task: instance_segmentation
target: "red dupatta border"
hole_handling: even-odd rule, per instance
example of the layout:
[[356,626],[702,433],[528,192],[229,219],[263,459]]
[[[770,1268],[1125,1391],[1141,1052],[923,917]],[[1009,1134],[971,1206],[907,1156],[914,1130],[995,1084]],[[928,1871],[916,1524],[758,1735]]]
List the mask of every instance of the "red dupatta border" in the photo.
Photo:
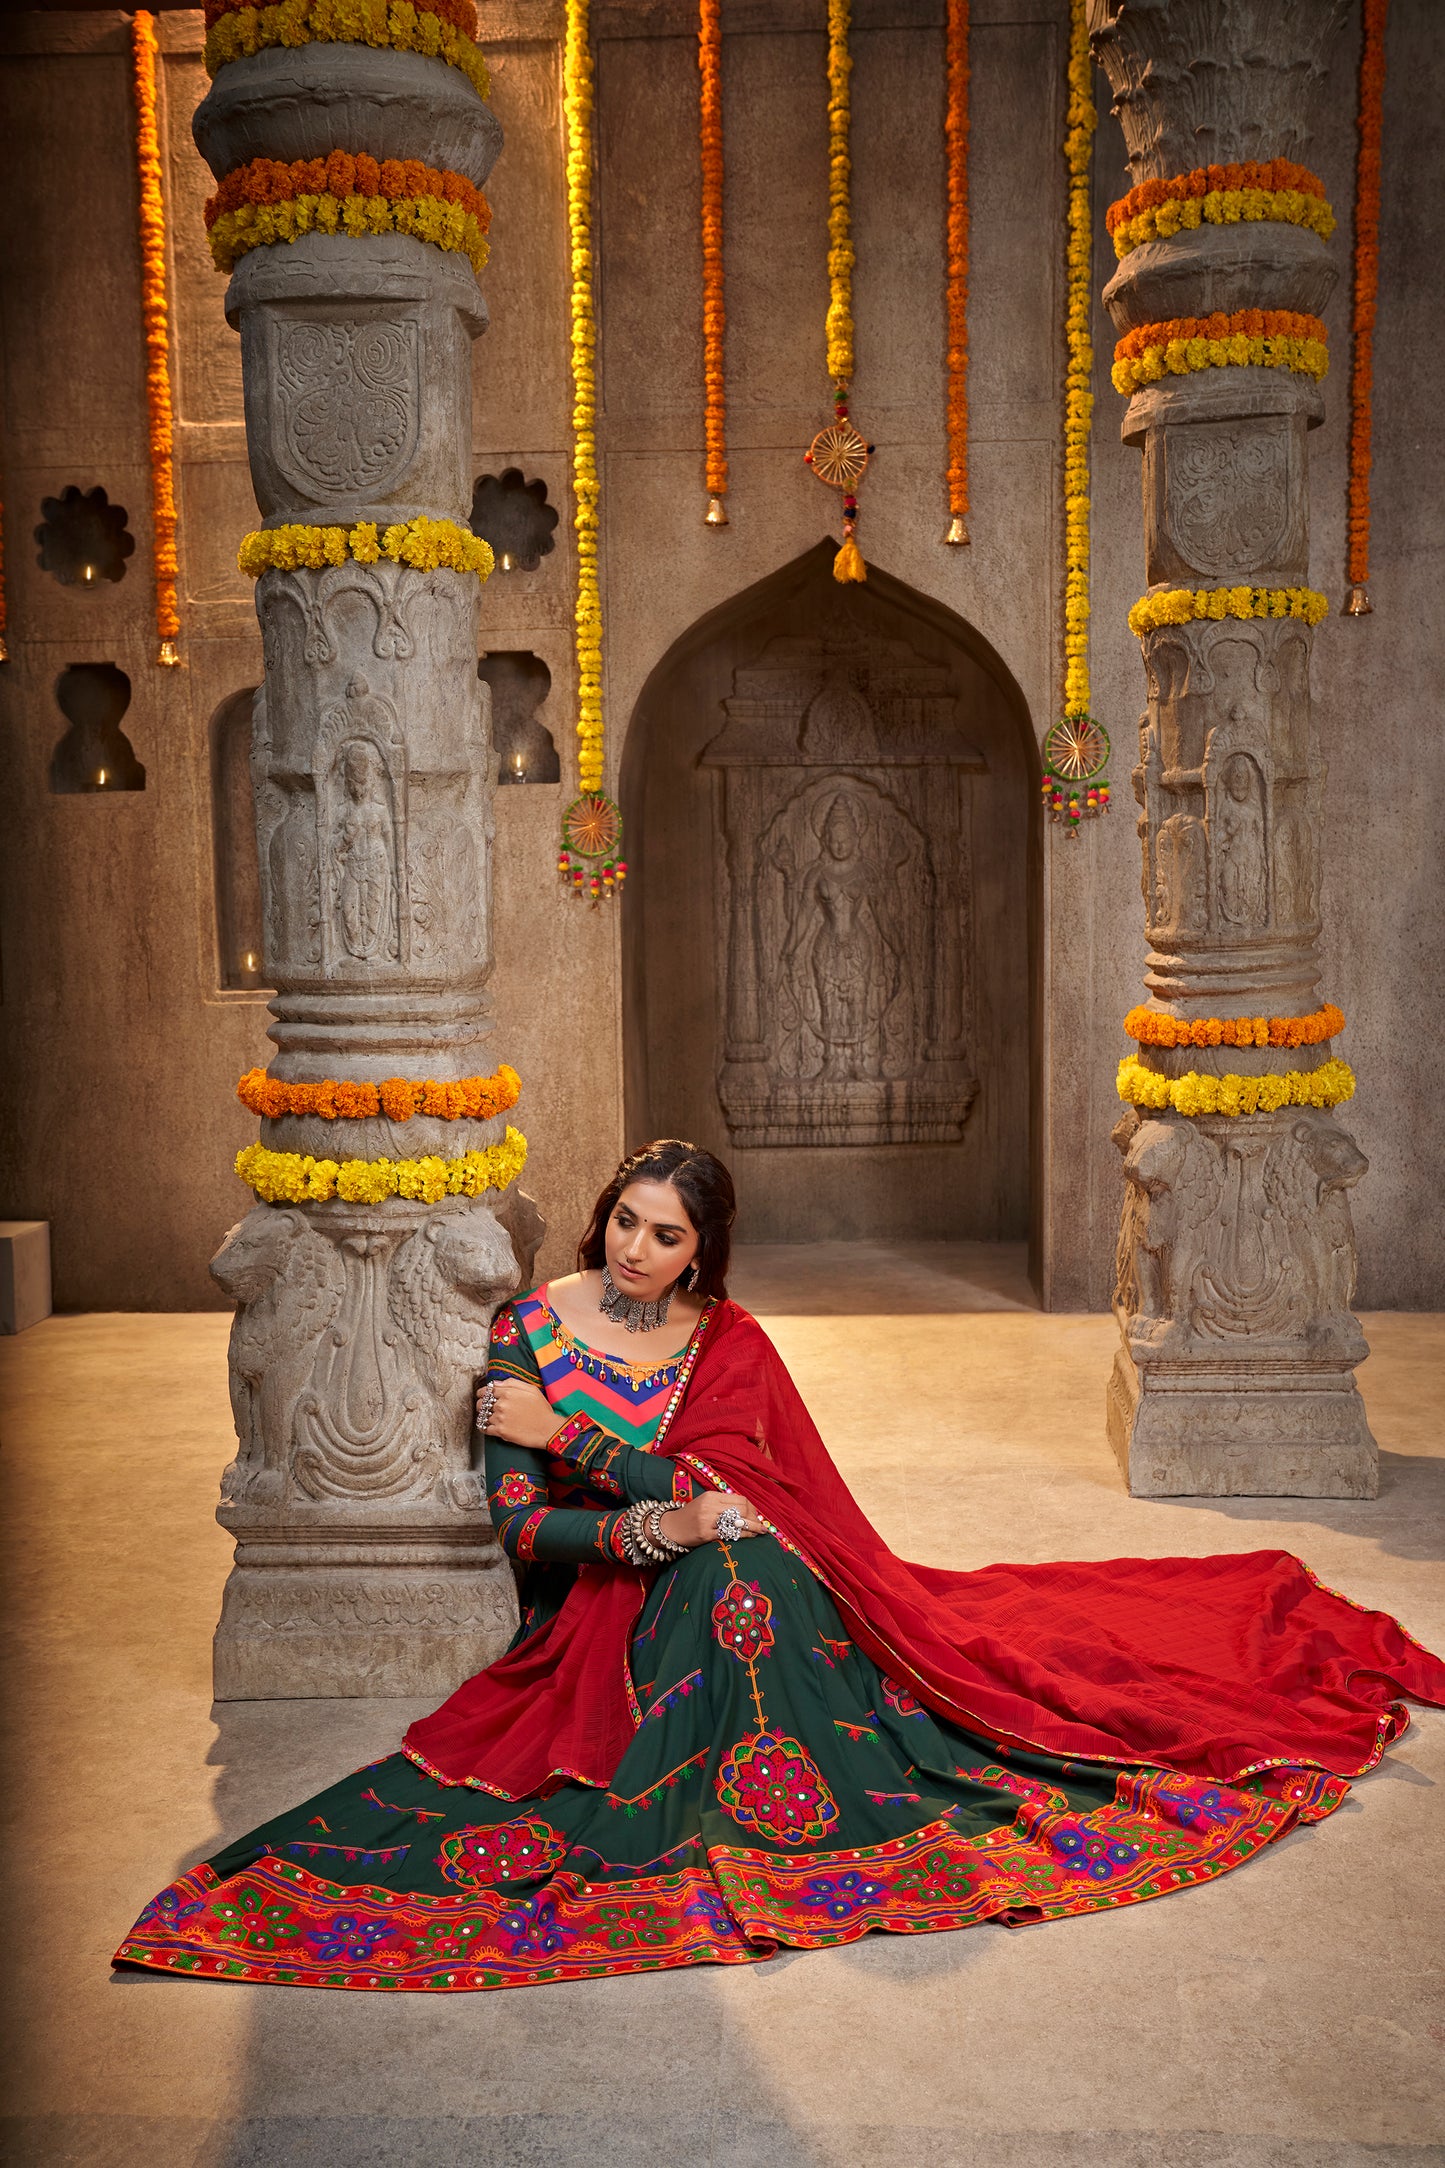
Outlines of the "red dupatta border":
[[[982,1736],[1060,1759],[1057,1748],[1005,1730],[941,1696],[885,1637],[870,1625],[867,1638],[886,1650],[889,1662],[905,1674],[924,1705]],[[1300,1755],[1267,1757],[1250,1763],[1220,1782],[1233,1785],[1252,1775],[1274,1768],[1311,1768],[1343,1780],[1364,1774],[1377,1765],[1385,1750],[1410,1727],[1411,1719],[1407,1705],[1398,1701],[1387,1705],[1378,1718],[1376,1743],[1369,1757],[1355,1771],[1331,1772],[1323,1762]],[[758,1515],[768,1530],[828,1591],[846,1620],[858,1616],[849,1600],[805,1550],[764,1515]],[[1314,1586],[1367,1616],[1386,1615],[1406,1639],[1427,1656],[1433,1655],[1390,1614],[1379,1614],[1328,1587],[1303,1561],[1296,1561]],[[1071,1749],[1066,1759],[1115,1767],[1168,1766],[1149,1762],[1147,1755],[1114,1756]],[[726,1490],[731,1486],[698,1455],[683,1451],[673,1456],[716,1490]],[[1337,1798],[1322,1811],[1328,1812],[1341,1802]],[[1306,1812],[1305,1819],[1319,1818]]]

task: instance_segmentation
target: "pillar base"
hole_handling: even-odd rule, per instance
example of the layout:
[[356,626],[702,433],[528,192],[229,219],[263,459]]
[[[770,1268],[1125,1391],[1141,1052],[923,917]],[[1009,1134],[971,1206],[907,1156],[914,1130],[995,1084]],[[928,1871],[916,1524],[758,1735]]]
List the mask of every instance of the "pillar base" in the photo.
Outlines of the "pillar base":
[[1127,1347],[1121,1346],[1108,1384],[1107,1431],[1133,1496],[1272,1496],[1374,1498],[1378,1492],[1378,1454],[1357,1386],[1349,1372],[1262,1375],[1252,1382],[1239,1374],[1201,1375],[1195,1364],[1137,1366]]
[[407,1534],[403,1540],[330,1542],[314,1540],[239,1541],[213,1644],[213,1690],[216,1701],[309,1698],[435,1697],[439,1702],[504,1651],[516,1630],[516,1601],[511,1571],[489,1531],[464,1536]]

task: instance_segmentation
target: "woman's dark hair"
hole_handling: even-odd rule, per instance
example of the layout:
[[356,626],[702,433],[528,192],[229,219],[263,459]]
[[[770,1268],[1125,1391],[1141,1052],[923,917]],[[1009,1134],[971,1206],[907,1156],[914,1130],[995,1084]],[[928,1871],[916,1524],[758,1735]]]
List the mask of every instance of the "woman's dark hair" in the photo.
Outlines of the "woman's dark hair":
[[725,1297],[736,1203],[733,1181],[727,1167],[709,1151],[678,1139],[659,1139],[632,1153],[621,1163],[598,1198],[578,1250],[578,1270],[599,1269],[605,1265],[605,1229],[621,1194],[633,1181],[656,1181],[674,1186],[699,1237],[695,1292],[704,1299]]

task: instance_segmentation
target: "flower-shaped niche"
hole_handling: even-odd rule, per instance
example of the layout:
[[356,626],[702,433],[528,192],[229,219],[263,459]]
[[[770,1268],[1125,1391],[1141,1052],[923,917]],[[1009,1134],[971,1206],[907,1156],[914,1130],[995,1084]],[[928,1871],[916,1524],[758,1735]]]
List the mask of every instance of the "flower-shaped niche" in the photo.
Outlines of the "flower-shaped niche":
[[35,540],[41,545],[37,563],[66,587],[97,588],[102,581],[120,581],[136,545],[127,528],[127,510],[122,506],[109,503],[106,491],[98,486],[87,491],[69,484],[58,498],[42,499],[43,524],[35,529]]
[[132,695],[129,676],[112,662],[70,664],[56,680],[56,698],[69,726],[55,747],[50,766],[50,788],[53,793],[69,794],[144,790],[146,772],[120,725]]
[[470,523],[472,531],[492,546],[498,572],[536,571],[542,557],[552,551],[559,512],[547,503],[547,485],[541,480],[526,481],[520,468],[508,468],[499,475],[483,474],[475,483]]

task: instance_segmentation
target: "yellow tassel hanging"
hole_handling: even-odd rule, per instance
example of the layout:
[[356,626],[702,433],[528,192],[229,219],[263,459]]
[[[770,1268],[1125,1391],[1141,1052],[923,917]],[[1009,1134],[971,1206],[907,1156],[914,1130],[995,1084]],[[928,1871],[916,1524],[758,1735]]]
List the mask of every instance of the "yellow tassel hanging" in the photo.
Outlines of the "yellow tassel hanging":
[[855,540],[850,535],[843,543],[835,559],[833,573],[835,580],[841,583],[866,581],[866,566]]

